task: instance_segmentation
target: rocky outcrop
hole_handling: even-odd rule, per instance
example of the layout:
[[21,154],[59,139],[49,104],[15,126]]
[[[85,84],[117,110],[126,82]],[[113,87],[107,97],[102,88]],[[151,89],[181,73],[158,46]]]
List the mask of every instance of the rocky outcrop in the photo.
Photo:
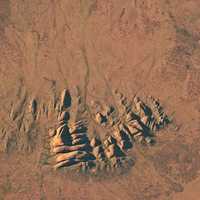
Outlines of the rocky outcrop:
[[[0,135],[2,142],[0,146],[0,152],[6,152],[11,146],[15,146],[19,150],[24,150],[30,153],[37,145],[35,141],[38,136],[38,131],[37,127],[42,118],[46,124],[50,124],[48,135],[50,142],[50,150],[49,154],[53,156],[52,164],[54,169],[66,168],[68,169],[75,168],[82,172],[97,173],[103,170],[112,171],[121,167],[130,159],[128,155],[130,150],[134,147],[134,143],[151,144],[154,142],[154,133],[159,130],[165,127],[170,121],[159,101],[151,96],[147,98],[147,102],[142,101],[138,96],[130,100],[117,90],[113,91],[114,103],[110,104],[103,103],[98,105],[93,104],[90,108],[84,105],[84,101],[76,87],[71,91],[65,89],[62,91],[60,97],[56,98],[52,101],[52,96],[47,103],[39,101],[37,98],[29,98],[25,90],[22,91],[17,102],[13,104],[10,113],[10,120],[14,128],[10,132],[3,127]],[[95,136],[88,132],[90,126],[90,122],[94,122],[93,126],[99,127],[107,133],[105,138]]]
[[[155,100],[151,98],[153,104],[144,103],[139,97],[135,97],[131,103],[123,94],[116,91],[114,93],[116,100],[116,107],[112,105],[95,106],[93,101],[93,108],[98,108],[97,110],[93,109],[92,119],[82,117],[80,111],[81,104],[80,97],[69,97],[70,93],[65,90],[61,93],[62,107],[61,111],[58,115],[57,127],[56,130],[51,130],[49,134],[51,138],[51,150],[55,157],[54,167],[55,169],[74,166],[80,170],[85,171],[87,167],[87,172],[94,173],[104,170],[111,170],[123,166],[124,160],[128,159],[128,151],[134,146],[134,142],[144,143],[149,144],[153,144],[153,133],[159,128],[163,127],[169,123],[167,115],[164,112],[159,106],[155,107]],[[89,139],[88,134],[88,120],[93,120],[107,132],[109,131],[109,135],[103,140],[96,136]],[[64,99],[70,99],[70,104],[64,104]],[[161,123],[160,117],[165,117]],[[68,94],[68,98],[64,97]],[[72,120],[70,116],[76,116],[72,118]]]

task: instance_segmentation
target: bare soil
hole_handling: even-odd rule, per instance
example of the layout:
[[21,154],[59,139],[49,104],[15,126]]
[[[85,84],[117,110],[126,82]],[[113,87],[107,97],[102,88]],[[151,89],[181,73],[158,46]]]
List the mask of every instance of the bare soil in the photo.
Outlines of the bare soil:
[[[132,200],[199,200],[200,176],[200,70],[200,2],[195,0],[99,0],[75,0],[71,1],[59,0],[0,0],[0,7],[0,122],[0,200],[28,199],[35,200],[95,200],[121,199]],[[137,145],[131,150],[131,155],[135,161],[134,166],[123,174],[113,174],[109,176],[102,174],[97,177],[81,176],[64,172],[54,172],[49,161],[48,128],[54,125],[54,119],[44,112],[37,123],[30,122],[24,109],[26,102],[33,98],[40,102],[41,107],[49,104],[49,98],[57,99],[64,88],[70,89],[78,86],[87,105],[93,100],[108,103],[112,102],[112,90],[117,89],[130,98],[136,94],[144,98],[149,95],[159,98],[169,116],[173,116],[173,124],[162,130],[156,136],[156,144],[152,147]],[[22,119],[26,119],[24,129],[17,130]],[[11,113],[14,107],[16,116]],[[26,131],[27,125],[30,131]]]

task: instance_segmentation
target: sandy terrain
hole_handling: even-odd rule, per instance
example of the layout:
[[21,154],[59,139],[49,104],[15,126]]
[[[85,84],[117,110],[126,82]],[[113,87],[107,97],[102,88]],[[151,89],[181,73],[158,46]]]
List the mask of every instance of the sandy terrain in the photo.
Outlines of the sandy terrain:
[[[33,0],[0,0],[0,107],[0,200],[40,200],[106,200],[110,199],[123,200],[199,200],[200,174],[200,84],[200,2],[196,0],[97,0]],[[56,125],[56,113],[59,108],[54,108],[54,103],[59,101],[60,95],[63,89],[68,89],[75,97],[74,88],[78,88],[84,108],[88,108],[86,118],[90,119],[89,113],[92,101],[97,101],[103,104],[115,104],[113,90],[118,90],[130,99],[137,95],[144,99],[150,95],[159,99],[167,115],[174,121],[156,133],[155,139],[156,143],[152,146],[134,143],[128,154],[134,161],[134,165],[122,173],[101,173],[96,176],[82,175],[65,171],[53,171],[48,130]],[[106,136],[105,127],[96,126],[91,119],[89,133],[89,139],[97,128],[100,139]],[[37,102],[37,115],[31,115],[27,110],[32,99]],[[81,113],[81,108],[76,113]]]

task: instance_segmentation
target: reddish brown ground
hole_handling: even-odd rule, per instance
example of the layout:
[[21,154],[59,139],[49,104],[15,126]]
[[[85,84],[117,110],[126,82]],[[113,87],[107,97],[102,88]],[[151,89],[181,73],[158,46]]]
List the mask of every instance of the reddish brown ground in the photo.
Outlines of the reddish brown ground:
[[[45,164],[42,156],[43,148],[41,144],[41,138],[45,139],[46,132],[41,130],[38,134],[37,144],[32,153],[18,151],[0,154],[0,200],[12,200],[16,199],[27,200],[56,200],[108,200],[112,199],[121,200],[199,200],[200,146],[200,17],[200,2],[196,0],[75,0],[68,1],[61,0],[0,0],[0,101],[0,120],[2,126],[8,123],[7,128],[9,129],[8,111],[12,102],[14,102],[20,88],[25,87],[29,95],[41,100],[46,100],[51,91],[51,80],[56,80],[56,92],[58,93],[65,87],[72,87],[78,84],[81,88],[82,93],[86,95],[88,103],[92,99],[108,100],[111,93],[110,88],[118,88],[127,96],[137,93],[142,96],[147,95],[152,95],[159,98],[164,105],[166,111],[174,116],[175,122],[179,129],[175,130],[172,126],[160,132],[157,138],[157,143],[153,148],[135,146],[132,153],[136,160],[134,167],[124,175],[119,176],[95,178],[74,176],[56,173],[51,170],[51,166]],[[41,127],[48,123],[48,121],[41,121]]]

